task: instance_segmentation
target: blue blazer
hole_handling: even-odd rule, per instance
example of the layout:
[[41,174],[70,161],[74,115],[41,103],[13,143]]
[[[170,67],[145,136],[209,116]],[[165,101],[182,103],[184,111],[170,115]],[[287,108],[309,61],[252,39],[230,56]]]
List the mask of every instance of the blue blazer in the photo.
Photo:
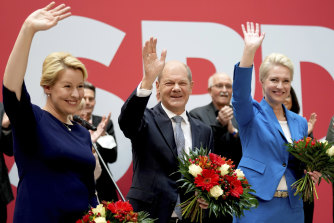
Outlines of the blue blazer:
[[[132,144],[133,164],[133,171],[132,184],[127,196],[135,211],[146,211],[150,213],[150,217],[155,218],[159,218],[159,222],[168,222],[171,216],[175,206],[178,194],[179,192],[182,200],[183,193],[179,191],[176,181],[182,176],[176,172],[178,168],[177,151],[175,142],[173,129],[171,121],[163,109],[160,103],[150,109],[146,108],[149,97],[136,97],[136,89],[127,100],[123,106],[119,118],[119,125],[125,136],[129,138]],[[213,141],[211,129],[202,122],[191,117],[187,114],[190,122],[192,138],[192,147],[198,147],[202,146],[211,149],[213,148]]]
[[[251,88],[252,68],[242,68],[237,64],[234,71],[233,94],[232,102],[235,112],[235,116],[239,126],[239,130],[243,154],[239,165],[249,182],[256,191],[256,196],[267,201],[272,199],[282,176],[285,174],[287,182],[290,204],[292,208],[302,206],[302,200],[299,200],[299,196],[294,196],[291,184],[303,175],[303,171],[300,167],[300,162],[287,152],[286,145],[288,142],[278,121],[271,106],[264,99],[259,103],[251,98]],[[307,121],[302,117],[288,110],[282,105],[286,115],[287,121],[291,134],[292,140],[297,140],[301,139],[307,135]]]

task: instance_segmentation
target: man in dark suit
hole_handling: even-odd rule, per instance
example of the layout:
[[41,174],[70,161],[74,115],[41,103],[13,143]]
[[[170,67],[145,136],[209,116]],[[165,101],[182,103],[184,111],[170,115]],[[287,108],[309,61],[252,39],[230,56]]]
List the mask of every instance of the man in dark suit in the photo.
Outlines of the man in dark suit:
[[[117,146],[116,141],[115,134],[112,121],[110,119],[107,124],[106,130],[104,134],[97,140],[96,146],[102,157],[105,164],[112,163],[117,160]],[[116,188],[103,164],[101,164],[102,171],[100,177],[96,181],[96,188],[98,195],[99,201],[113,201],[111,200],[117,201],[118,199]],[[97,116],[92,114],[96,103],[96,91],[95,86],[88,82],[84,82],[84,97],[85,101],[84,114],[84,119],[92,124],[97,127],[103,118],[101,116]]]
[[[176,181],[182,176],[177,172],[178,168],[178,162],[177,157],[182,153],[177,151],[177,141],[174,136],[177,131],[177,126],[174,120],[177,115],[182,117],[181,126],[184,138],[184,146],[185,152],[194,147],[198,147],[202,146],[211,149],[212,145],[212,133],[211,129],[199,121],[189,116],[185,109],[185,107],[191,93],[193,84],[190,70],[188,66],[178,61],[171,61],[165,64],[166,53],[165,49],[161,54],[161,58],[159,60],[156,53],[156,39],[152,38],[144,44],[143,51],[144,74],[141,82],[137,88],[130,96],[125,103],[122,108],[119,120],[120,127],[124,133],[132,142],[133,164],[133,172],[132,185],[127,196],[135,211],[147,211],[152,218],[159,218],[158,222],[164,223],[170,221],[172,214],[176,211],[175,207],[179,197],[183,202],[184,194],[179,189]],[[154,107],[150,109],[146,108],[150,96],[153,83],[158,76],[156,86],[160,102]]]
[[0,123],[3,123],[0,127],[0,223],[6,223],[7,219],[7,204],[14,199],[8,175],[8,170],[6,166],[3,154],[5,154],[9,156],[13,156],[13,148],[12,135],[9,120],[7,115],[5,114],[3,105],[4,104],[0,103]]
[[[334,116],[332,116],[328,129],[326,137],[326,139],[329,143],[333,143],[334,145]],[[332,183],[333,193],[332,191],[333,195],[333,220],[334,218],[334,186]]]
[[240,140],[238,132],[238,126],[236,121],[233,115],[233,109],[231,105],[232,89],[232,80],[227,74],[223,73],[215,73],[209,78],[208,85],[208,91],[212,99],[212,102],[205,106],[199,107],[194,109],[189,112],[191,116],[200,120],[211,127],[213,131],[214,137],[214,153],[218,154],[233,160],[235,165],[237,166],[242,156],[242,152]]

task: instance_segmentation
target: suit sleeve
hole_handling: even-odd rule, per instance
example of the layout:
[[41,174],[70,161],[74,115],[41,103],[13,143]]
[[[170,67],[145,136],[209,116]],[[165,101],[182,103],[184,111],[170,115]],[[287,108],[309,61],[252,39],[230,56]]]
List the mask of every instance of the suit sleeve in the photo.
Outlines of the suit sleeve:
[[326,139],[328,142],[333,143],[334,143],[334,129],[333,125],[334,121],[334,116],[333,116],[330,123],[327,134]]
[[147,104],[149,100],[149,96],[147,97],[140,97],[136,96],[136,89],[130,96],[124,104],[121,109],[121,112],[118,120],[119,124],[120,127],[124,134],[127,138],[131,139],[135,138],[140,130],[145,124],[144,118],[144,114]]
[[235,117],[239,125],[245,125],[253,118],[254,114],[252,102],[251,91],[251,87],[252,71],[253,67],[249,68],[238,67],[240,63],[236,64],[234,69],[233,84],[233,91],[232,102],[234,110]]

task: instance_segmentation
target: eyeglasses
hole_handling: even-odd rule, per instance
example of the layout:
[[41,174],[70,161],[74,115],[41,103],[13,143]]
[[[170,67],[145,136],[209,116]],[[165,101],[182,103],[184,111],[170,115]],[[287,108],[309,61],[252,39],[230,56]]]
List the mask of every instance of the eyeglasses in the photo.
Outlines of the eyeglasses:
[[232,89],[232,85],[228,84],[223,85],[225,84],[215,84],[217,85],[213,85],[210,87],[214,87],[221,90],[225,88],[224,87],[227,89]]

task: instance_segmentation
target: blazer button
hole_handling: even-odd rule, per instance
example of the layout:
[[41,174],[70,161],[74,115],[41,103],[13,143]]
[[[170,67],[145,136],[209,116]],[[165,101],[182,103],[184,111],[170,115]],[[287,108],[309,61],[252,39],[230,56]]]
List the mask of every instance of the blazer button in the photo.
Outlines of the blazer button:
[[282,166],[285,167],[286,167],[286,163],[283,163]]

